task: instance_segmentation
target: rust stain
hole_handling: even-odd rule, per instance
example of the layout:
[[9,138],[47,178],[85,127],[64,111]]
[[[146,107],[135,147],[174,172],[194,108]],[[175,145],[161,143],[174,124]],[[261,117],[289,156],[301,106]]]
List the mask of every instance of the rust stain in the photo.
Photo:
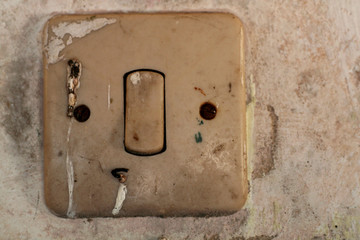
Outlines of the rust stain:
[[255,169],[252,173],[252,175],[253,179],[260,178],[264,176],[269,173],[269,172],[275,168],[275,160],[277,152],[278,142],[278,124],[279,118],[275,112],[275,110],[273,106],[269,105],[267,105],[267,111],[268,111],[271,122],[271,130],[263,146],[258,149],[258,156],[262,159],[258,167],[257,165]]
[[321,73],[320,70],[316,69],[312,69],[303,72],[299,75],[299,79],[297,83],[298,87],[295,91],[298,97],[303,100],[306,101],[311,99],[317,96],[319,91],[321,91],[324,86],[325,86],[325,82]]
[[134,139],[137,141],[139,141],[139,137],[138,137],[137,133],[134,133],[133,138]]
[[271,147],[271,158],[274,160],[276,154],[278,138],[278,123],[279,117],[276,115],[274,107],[270,105],[268,105],[267,108],[268,109],[272,124]]
[[214,154],[216,154],[224,150],[225,144],[220,144],[214,148],[213,153]]
[[193,88],[198,91],[203,95],[206,96],[205,92],[200,88],[196,87]]

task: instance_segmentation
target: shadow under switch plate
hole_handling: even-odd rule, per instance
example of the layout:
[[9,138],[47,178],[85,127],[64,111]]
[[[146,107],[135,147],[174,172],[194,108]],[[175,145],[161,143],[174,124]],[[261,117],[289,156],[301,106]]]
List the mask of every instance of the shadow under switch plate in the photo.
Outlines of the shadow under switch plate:
[[81,15],[58,15],[49,20],[44,28],[44,163],[45,199],[48,207],[54,214],[64,217],[192,216],[232,214],[242,208],[247,198],[245,100],[243,29],[240,20],[233,15],[225,13],[120,13],[115,14]]

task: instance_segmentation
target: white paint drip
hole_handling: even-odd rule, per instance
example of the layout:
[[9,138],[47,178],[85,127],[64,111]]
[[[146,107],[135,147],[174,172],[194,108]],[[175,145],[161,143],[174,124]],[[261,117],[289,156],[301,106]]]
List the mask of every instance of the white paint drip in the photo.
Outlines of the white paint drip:
[[109,83],[108,88],[108,92],[107,96],[108,96],[107,100],[108,106],[108,110],[110,110],[110,108],[111,100],[110,102],[111,96],[111,86]]
[[137,85],[140,81],[141,80],[140,73],[138,72],[134,72],[136,73],[132,73],[130,77],[130,81],[131,81],[133,85]]
[[70,144],[70,136],[72,127],[73,119],[72,117],[70,120],[67,136],[67,141],[66,160],[66,166],[68,182],[69,199],[68,202],[67,216],[71,218],[75,217],[75,212],[73,209],[73,198],[74,178],[74,173],[73,164],[69,156]]
[[117,215],[120,211],[122,207],[124,201],[126,197],[127,191],[126,185],[121,183],[120,184],[117,196],[115,205],[113,211],[112,209],[112,214],[115,215]]
[[97,18],[93,20],[85,20],[78,22],[63,22],[55,26],[51,29],[55,36],[51,37],[45,49],[47,55],[48,63],[53,64],[57,62],[62,59],[62,56],[59,56],[60,52],[66,47],[63,39],[66,34],[70,35],[66,43],[66,45],[72,44],[73,38],[81,38],[85,36],[91,32],[98,30],[107,25],[115,23],[117,19]]

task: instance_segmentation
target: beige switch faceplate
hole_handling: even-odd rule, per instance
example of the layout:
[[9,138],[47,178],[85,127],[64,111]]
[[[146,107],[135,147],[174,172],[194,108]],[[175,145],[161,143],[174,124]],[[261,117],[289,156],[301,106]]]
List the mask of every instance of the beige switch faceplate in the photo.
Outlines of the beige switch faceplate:
[[[247,196],[244,63],[243,52],[243,28],[239,19],[228,13],[163,13],[149,14],[121,13],[116,14],[82,15],[60,15],[49,20],[44,30],[44,162],[45,197],[48,208],[56,215],[66,217],[171,216],[188,216],[221,215],[234,213],[244,205]],[[125,150],[125,120],[126,106],[124,97],[125,75],[130,72],[142,69],[154,70],[164,74],[163,83],[160,76],[152,76],[156,85],[153,91],[146,87],[132,92],[134,100],[139,93],[139,102],[134,102],[129,98],[129,107],[141,106],[141,96],[154,102],[154,111],[143,107],[144,115],[134,113],[128,122],[139,122],[144,126],[150,121],[156,122],[151,134],[146,134],[148,127],[132,127],[131,131],[140,130],[133,139],[144,137],[148,144],[144,149],[152,154],[141,156]],[[77,101],[76,106],[85,105],[90,109],[90,118],[82,123],[67,116],[68,101],[67,78],[67,66],[70,59],[77,59],[81,64],[80,88],[76,89]],[[212,120],[206,120],[200,114],[200,107],[207,102],[216,109],[210,108]],[[121,183],[110,172],[117,168],[127,169],[125,182]],[[123,204],[115,215],[113,210],[120,198]],[[136,145],[129,134],[128,143],[130,148]],[[155,111],[156,117],[148,116]],[[161,93],[163,87],[163,97],[156,95]],[[160,118],[163,110],[165,119]],[[166,145],[162,149],[161,140]]]

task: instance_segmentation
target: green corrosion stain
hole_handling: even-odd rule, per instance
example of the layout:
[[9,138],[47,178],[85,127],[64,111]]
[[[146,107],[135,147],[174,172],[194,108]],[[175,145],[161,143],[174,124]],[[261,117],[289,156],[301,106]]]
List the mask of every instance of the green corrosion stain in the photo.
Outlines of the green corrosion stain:
[[203,120],[197,118],[198,124],[199,125],[203,125],[204,124]]
[[202,142],[202,137],[200,132],[199,131],[196,135],[195,133],[195,139],[196,143],[198,143]]

